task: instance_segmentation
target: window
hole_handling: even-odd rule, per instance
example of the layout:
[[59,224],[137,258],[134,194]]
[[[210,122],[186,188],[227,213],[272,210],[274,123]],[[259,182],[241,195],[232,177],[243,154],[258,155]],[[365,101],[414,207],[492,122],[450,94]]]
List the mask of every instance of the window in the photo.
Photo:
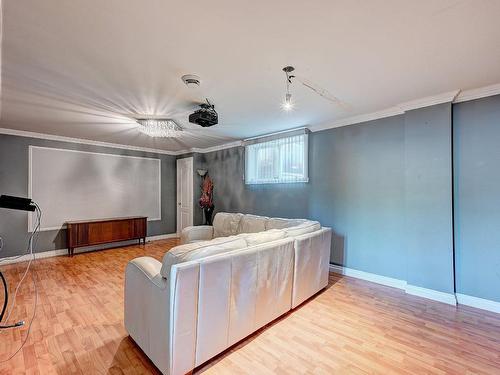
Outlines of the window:
[[245,184],[252,184],[285,183],[308,182],[308,136],[305,130],[295,131],[284,137],[278,138],[274,136],[248,141],[245,147]]

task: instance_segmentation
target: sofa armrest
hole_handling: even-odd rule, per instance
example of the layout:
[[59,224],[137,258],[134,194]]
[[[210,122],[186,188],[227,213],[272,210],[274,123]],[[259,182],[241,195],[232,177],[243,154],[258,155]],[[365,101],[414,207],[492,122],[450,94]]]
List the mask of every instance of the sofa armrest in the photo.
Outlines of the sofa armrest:
[[141,257],[132,260],[126,265],[125,278],[124,324],[127,331],[133,339],[164,374],[168,374],[170,363],[169,350],[169,300],[170,290],[168,281],[162,278],[160,272],[162,263],[152,257]]
[[162,263],[155,259],[150,257],[140,257],[134,259],[130,261],[127,267],[127,271],[130,275],[130,268],[134,268],[137,272],[141,273],[141,274],[155,285],[162,289],[166,288],[166,284],[162,277],[160,273]]
[[190,226],[183,229],[181,235],[181,244],[189,243],[195,241],[211,240],[213,237],[213,226],[202,225],[200,226]]

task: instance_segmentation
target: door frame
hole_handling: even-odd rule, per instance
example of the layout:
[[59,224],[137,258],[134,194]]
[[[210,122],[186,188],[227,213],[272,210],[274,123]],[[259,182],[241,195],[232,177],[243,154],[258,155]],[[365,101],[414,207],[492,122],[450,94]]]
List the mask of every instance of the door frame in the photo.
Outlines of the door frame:
[[190,214],[191,212],[189,223],[193,226],[194,206],[193,208],[194,196],[194,169],[193,157],[188,157],[184,158],[180,158],[176,160],[176,175],[177,179],[176,212],[176,225],[177,235],[179,236],[181,232],[181,204],[180,199],[181,195],[180,176],[180,169],[179,167],[181,163],[190,163],[191,171],[190,175],[188,177],[188,195],[190,198]]

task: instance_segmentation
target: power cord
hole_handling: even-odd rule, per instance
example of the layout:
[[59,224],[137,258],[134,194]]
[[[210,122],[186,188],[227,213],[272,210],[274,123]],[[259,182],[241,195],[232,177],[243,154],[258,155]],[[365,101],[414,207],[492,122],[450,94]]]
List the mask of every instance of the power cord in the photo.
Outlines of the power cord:
[[[2,281],[4,289],[4,301],[2,309],[0,315],[0,323],[3,319],[3,318],[6,308],[8,304],[8,291],[7,284],[2,272],[0,270],[0,277]],[[1,245],[0,248],[1,250]]]
[[[42,213],[40,208],[36,203],[32,203],[36,206],[37,224],[31,235],[30,234],[28,249],[29,249],[30,259],[24,273],[15,290],[12,304],[10,307],[7,317],[5,321],[8,322],[15,306],[17,294],[21,285],[26,277],[30,269],[32,263],[36,258],[33,250],[33,246],[36,242],[40,227]],[[35,276],[32,274],[32,279],[35,296],[34,306],[33,311],[25,338],[17,350],[6,359],[0,362],[1,363],[7,362],[20,352],[26,343],[31,331],[32,326],[36,313],[38,301],[38,293]],[[0,329],[14,328],[22,326],[26,323],[23,320],[16,323],[0,326]],[[8,297],[5,293],[4,309],[3,307],[1,317],[3,318],[5,312],[6,304]],[[4,284],[4,289],[6,293],[7,291],[6,283],[2,273],[1,277]],[[15,260],[21,256],[13,257]]]

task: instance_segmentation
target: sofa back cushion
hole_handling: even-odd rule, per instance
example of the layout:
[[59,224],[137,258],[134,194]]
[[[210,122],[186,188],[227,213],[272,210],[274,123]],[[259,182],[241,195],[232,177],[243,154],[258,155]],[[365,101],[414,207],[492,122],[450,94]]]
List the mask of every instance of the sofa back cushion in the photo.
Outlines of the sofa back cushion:
[[271,230],[265,231],[257,233],[243,233],[238,235],[238,237],[243,237],[246,241],[248,246],[253,246],[274,241],[281,239],[285,237],[285,231],[277,229],[273,229]]
[[209,256],[231,251],[245,248],[247,247],[247,243],[245,239],[237,236],[231,236],[227,237],[217,238],[212,240],[186,244],[175,247],[166,253],[163,258],[161,272],[162,277],[168,279],[170,274],[170,270],[172,265],[192,260],[199,259]]
[[293,237],[308,233],[310,233],[321,229],[321,226],[319,222],[315,221],[306,220],[304,223],[291,227],[283,229],[285,233],[285,237]]
[[238,232],[238,228],[240,221],[244,214],[236,213],[227,213],[221,212],[216,214],[213,223],[213,238],[220,237],[225,237],[237,234]]
[[262,232],[266,230],[266,223],[269,218],[267,217],[254,215],[246,214],[240,220],[237,232],[240,233],[255,233]]
[[269,218],[267,222],[266,223],[266,230],[275,229],[282,229],[291,227],[299,225],[307,221],[308,220],[302,219],[295,219],[275,218]]

